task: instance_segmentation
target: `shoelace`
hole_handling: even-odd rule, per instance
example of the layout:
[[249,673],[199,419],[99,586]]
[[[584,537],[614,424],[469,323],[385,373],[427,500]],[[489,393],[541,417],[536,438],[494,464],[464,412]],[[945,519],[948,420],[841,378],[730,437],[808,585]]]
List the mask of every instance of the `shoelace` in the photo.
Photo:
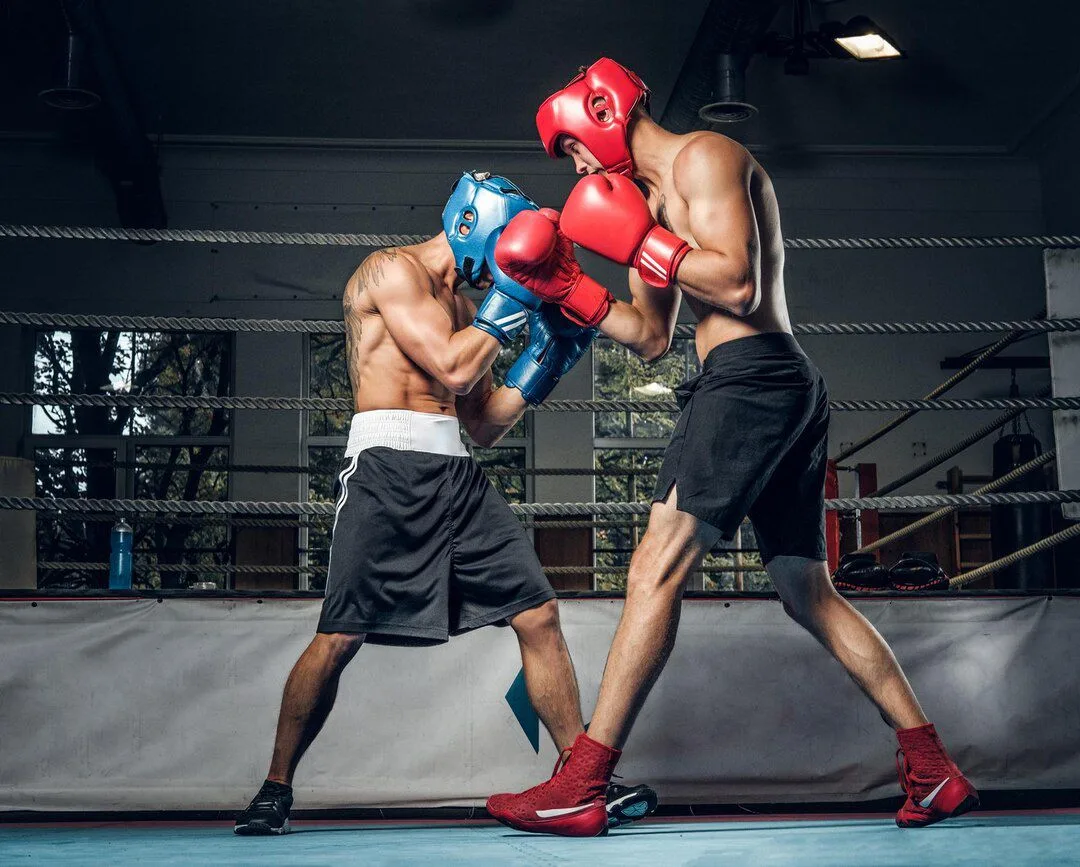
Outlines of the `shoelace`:
[[909,794],[906,770],[906,759],[901,749],[896,750],[896,765],[900,784],[905,795]]
[[271,809],[277,812],[278,810],[278,804],[277,800],[272,798],[260,799],[256,798],[248,805],[248,812],[258,809]]
[[569,759],[572,753],[572,748],[567,748],[561,752],[556,762],[551,775],[549,779],[553,779],[565,766]]

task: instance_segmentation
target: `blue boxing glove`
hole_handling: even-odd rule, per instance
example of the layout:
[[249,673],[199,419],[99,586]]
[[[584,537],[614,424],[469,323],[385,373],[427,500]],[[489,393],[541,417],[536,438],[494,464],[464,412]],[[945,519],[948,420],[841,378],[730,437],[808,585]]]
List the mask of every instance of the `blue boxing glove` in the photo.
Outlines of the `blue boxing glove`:
[[543,402],[564,374],[571,370],[589,347],[597,332],[595,328],[582,327],[567,319],[556,304],[545,303],[529,316],[529,343],[507,374],[505,384],[520,391],[527,403],[534,406]]
[[493,258],[489,264],[493,277],[493,283],[478,309],[472,325],[496,337],[503,346],[513,341],[523,329],[531,314],[539,310],[541,303],[540,299],[511,279],[495,264]]

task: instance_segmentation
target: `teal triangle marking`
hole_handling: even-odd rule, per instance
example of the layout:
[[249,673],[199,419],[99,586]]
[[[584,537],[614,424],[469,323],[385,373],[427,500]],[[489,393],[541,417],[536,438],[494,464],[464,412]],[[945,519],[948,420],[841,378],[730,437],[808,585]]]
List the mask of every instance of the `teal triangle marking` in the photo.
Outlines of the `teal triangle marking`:
[[505,695],[506,700],[519,724],[529,741],[534,751],[538,754],[539,750],[539,718],[530,701],[527,692],[523,667],[516,677]]

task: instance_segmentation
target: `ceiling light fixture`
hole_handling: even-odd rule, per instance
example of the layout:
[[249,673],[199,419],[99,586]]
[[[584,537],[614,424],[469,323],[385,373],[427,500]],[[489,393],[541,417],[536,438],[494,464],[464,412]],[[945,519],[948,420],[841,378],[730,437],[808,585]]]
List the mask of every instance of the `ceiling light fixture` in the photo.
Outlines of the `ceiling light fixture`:
[[[859,61],[902,58],[906,55],[896,46],[895,42],[885,31],[866,16],[857,16],[828,36],[848,54]],[[826,35],[827,25],[822,25],[822,36]]]
[[834,21],[823,22],[817,30],[810,29],[810,0],[792,0],[791,34],[772,32],[765,35],[759,50],[771,57],[784,59],[784,72],[790,75],[807,75],[810,70],[810,59],[834,59],[870,61],[905,58],[905,54],[890,35],[867,16],[857,16],[844,23]]

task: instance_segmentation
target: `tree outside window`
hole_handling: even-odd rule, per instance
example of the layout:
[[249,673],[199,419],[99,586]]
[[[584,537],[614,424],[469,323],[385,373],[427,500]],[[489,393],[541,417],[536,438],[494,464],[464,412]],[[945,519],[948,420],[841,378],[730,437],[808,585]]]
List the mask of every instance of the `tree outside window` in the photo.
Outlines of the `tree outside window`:
[[[28,441],[37,466],[38,496],[81,498],[227,499],[231,424],[228,410],[134,408],[114,406],[88,407],[35,406]],[[35,340],[34,385],[37,392],[57,393],[226,396],[232,379],[232,338],[226,334],[106,331],[101,330],[41,331]],[[197,580],[221,580],[220,576],[200,572],[200,567],[223,565],[230,559],[228,526],[174,516],[150,519],[129,515],[134,530],[134,583],[144,587],[178,587]],[[57,520],[42,515],[38,522],[38,559],[76,563],[107,563],[110,554],[109,533],[116,516],[94,521],[90,516],[62,516]],[[41,586],[106,587],[108,573],[74,568],[43,573],[38,580]],[[192,568],[160,571],[160,565]]]

